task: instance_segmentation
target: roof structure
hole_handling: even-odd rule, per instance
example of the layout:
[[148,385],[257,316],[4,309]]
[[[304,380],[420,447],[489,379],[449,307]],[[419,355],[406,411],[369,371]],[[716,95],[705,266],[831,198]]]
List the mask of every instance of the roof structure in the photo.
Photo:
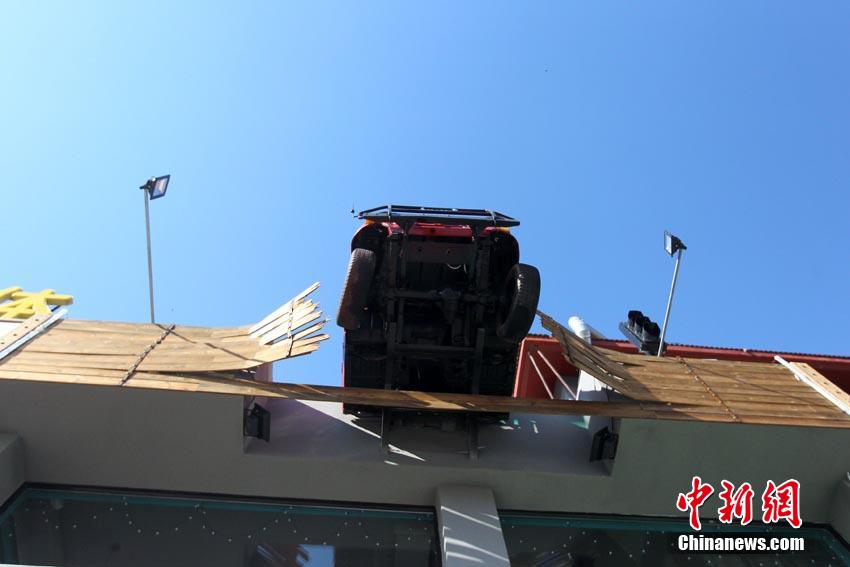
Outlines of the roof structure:
[[[328,335],[319,333],[325,323],[316,303],[306,297],[319,287],[316,283],[253,326],[217,328],[75,320],[58,320],[51,314],[33,315],[0,339],[0,353],[9,347],[14,349],[0,361],[0,379],[10,379],[169,389],[191,389],[192,380],[222,377],[250,377],[250,371],[263,364],[313,352]],[[50,327],[27,340],[28,336],[46,325]]]
[[646,403],[652,403],[659,418],[701,421],[850,428],[850,396],[806,363],[789,363],[780,358],[781,364],[675,357],[654,357],[619,352],[589,345],[547,315],[540,313],[543,324],[560,344],[564,355],[571,364],[587,372],[641,407]]
[[72,320],[60,320],[57,314],[34,314],[0,339],[0,380],[19,380],[284,398],[440,411],[513,412],[641,418],[850,428],[850,396],[808,365],[799,363],[774,364],[675,357],[656,358],[599,348],[583,342],[549,316],[540,313],[544,325],[560,343],[566,361],[598,378],[624,397],[617,401],[595,401],[544,399],[322,386],[258,381],[255,371],[262,365],[315,351],[328,336],[320,332],[324,324],[317,304],[307,297],[319,287],[316,283],[259,322],[251,326],[220,328]]
[[[675,343],[665,343],[665,357],[676,357],[727,360],[734,360],[744,362],[763,363],[774,364],[777,355],[789,361],[802,362],[809,365],[845,391],[850,392],[850,356],[789,352],[748,348],[738,348],[690,345]],[[632,343],[626,340],[595,339],[591,342],[595,346],[620,352],[637,354],[638,350]]]

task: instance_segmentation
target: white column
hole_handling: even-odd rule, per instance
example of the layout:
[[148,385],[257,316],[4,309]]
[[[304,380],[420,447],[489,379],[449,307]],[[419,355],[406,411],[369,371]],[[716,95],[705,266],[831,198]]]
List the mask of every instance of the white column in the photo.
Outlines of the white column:
[[444,485],[437,488],[436,506],[443,567],[479,567],[483,565],[490,567],[509,566],[508,555],[492,489],[480,486]]

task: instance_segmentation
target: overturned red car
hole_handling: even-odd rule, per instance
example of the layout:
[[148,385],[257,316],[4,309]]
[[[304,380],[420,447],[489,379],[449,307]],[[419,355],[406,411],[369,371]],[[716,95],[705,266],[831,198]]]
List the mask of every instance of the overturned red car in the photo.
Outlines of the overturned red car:
[[[519,262],[519,245],[509,230],[520,222],[506,215],[490,210],[388,205],[362,211],[356,216],[365,222],[352,239],[350,260],[336,322],[345,329],[343,378],[344,386],[499,395],[512,395],[518,347],[533,323],[540,291],[540,277],[537,268]],[[345,406],[348,413],[369,412],[368,406]]]

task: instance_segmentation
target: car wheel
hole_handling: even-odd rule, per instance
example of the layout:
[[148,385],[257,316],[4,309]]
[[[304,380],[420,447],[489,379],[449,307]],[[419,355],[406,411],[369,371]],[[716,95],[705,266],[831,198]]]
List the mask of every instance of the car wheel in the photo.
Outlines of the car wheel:
[[509,271],[506,280],[504,301],[507,307],[503,321],[497,330],[497,335],[506,341],[517,343],[527,335],[533,323],[537,308],[540,291],[540,278],[539,271],[535,267],[521,263],[513,266]]
[[370,288],[376,265],[376,257],[373,251],[361,248],[357,248],[352,251],[347,274],[340,302],[337,318],[337,324],[348,330],[357,330],[360,325],[360,317],[366,305]]

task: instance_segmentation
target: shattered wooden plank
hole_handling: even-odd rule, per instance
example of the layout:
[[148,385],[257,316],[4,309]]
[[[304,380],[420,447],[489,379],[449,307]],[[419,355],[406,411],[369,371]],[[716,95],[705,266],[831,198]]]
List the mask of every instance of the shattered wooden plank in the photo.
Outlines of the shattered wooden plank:
[[575,366],[585,371],[632,400],[648,403],[691,404],[689,415],[697,421],[718,421],[718,415],[725,414],[728,421],[746,423],[846,427],[850,424],[850,396],[814,370],[790,362],[787,369],[777,365],[751,362],[655,357],[611,351],[587,344],[548,316],[540,313],[543,324],[560,344],[565,357]]
[[252,327],[214,328],[192,327],[175,325],[165,334],[162,325],[100,322],[64,321],[51,330],[19,347],[13,357],[16,364],[54,365],[78,368],[102,368],[126,371],[128,379],[135,371],[178,372],[228,371],[254,368],[266,363],[313,352],[328,335],[320,333],[326,321],[320,320],[321,314],[316,303],[307,298],[319,286],[315,283],[287,303],[287,310],[278,310],[255,327],[262,332],[256,336],[251,333]]

